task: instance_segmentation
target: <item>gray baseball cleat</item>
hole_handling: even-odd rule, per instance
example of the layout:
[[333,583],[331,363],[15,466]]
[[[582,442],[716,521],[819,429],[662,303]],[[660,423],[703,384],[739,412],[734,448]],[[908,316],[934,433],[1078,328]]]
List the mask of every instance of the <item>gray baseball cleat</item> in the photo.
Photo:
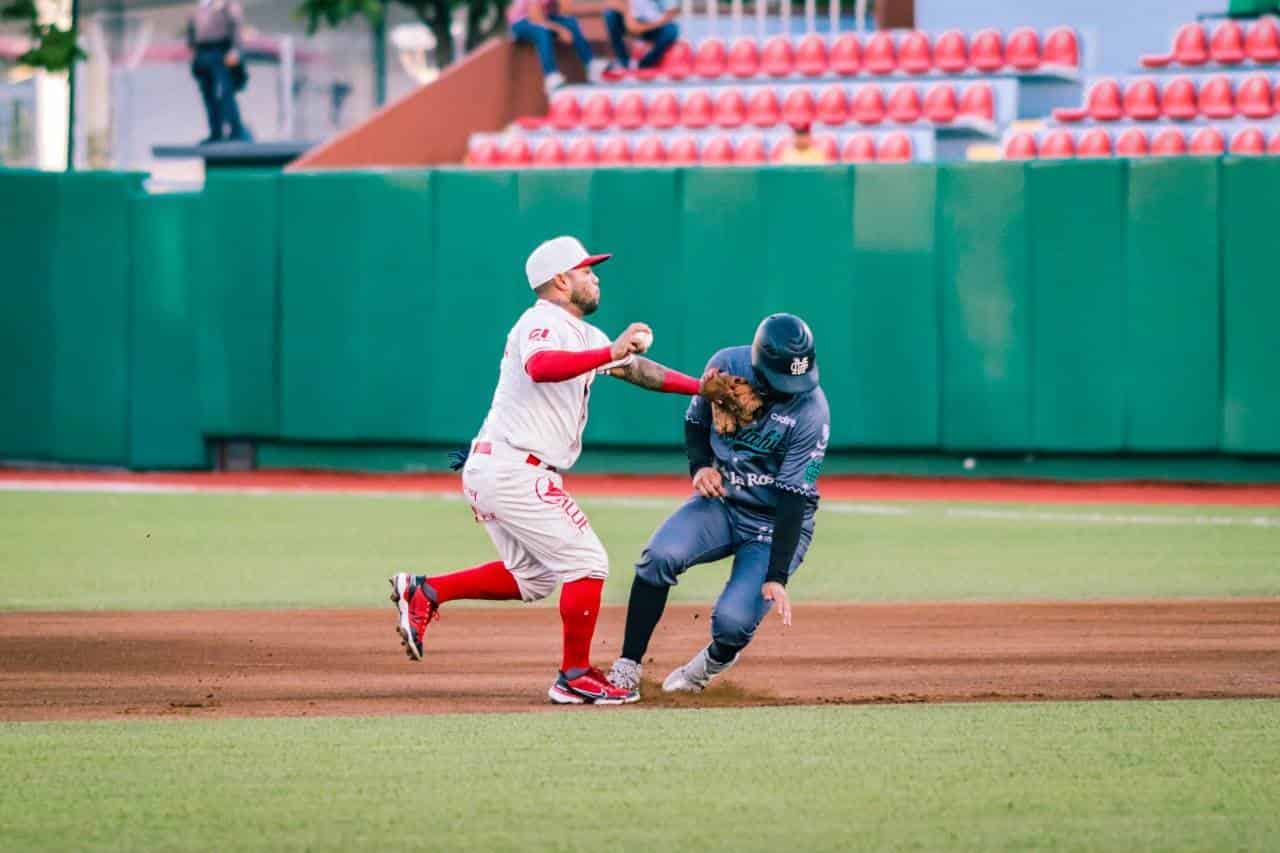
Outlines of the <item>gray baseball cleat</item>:
[[622,689],[635,691],[638,693],[641,680],[641,663],[620,656],[612,665],[606,679],[614,686]]
[[664,681],[662,687],[665,692],[701,693],[713,678],[727,670],[736,662],[737,658],[727,663],[720,663],[710,658],[707,647],[702,649],[687,663],[671,672]]

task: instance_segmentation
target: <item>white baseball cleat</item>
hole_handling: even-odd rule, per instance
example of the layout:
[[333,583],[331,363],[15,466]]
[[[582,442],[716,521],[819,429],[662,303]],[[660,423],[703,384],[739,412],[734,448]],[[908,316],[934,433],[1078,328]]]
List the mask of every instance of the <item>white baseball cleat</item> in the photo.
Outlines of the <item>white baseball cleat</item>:
[[720,663],[709,658],[708,647],[702,649],[687,663],[671,672],[664,681],[662,687],[664,692],[700,693],[706,688],[713,678],[732,667],[738,657],[727,663]]
[[620,657],[613,663],[606,679],[614,686],[625,690],[634,691],[638,694],[641,680],[641,664],[628,658]]

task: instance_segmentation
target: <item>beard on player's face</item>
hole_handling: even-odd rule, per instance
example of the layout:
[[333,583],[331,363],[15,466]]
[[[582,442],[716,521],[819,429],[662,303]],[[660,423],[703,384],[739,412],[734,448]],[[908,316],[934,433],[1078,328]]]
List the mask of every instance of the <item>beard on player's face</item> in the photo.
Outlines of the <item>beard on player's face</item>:
[[588,270],[588,275],[581,279],[573,281],[573,287],[570,297],[570,302],[580,310],[584,316],[590,315],[598,309],[600,300],[599,288],[591,281],[591,277]]

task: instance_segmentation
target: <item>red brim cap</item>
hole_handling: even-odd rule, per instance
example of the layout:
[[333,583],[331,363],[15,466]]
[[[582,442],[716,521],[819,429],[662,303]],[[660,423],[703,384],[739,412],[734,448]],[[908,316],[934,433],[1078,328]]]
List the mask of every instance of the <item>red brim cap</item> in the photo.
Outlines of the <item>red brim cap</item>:
[[608,260],[613,256],[610,254],[598,254],[596,255],[590,255],[583,260],[574,267],[576,269],[595,266]]

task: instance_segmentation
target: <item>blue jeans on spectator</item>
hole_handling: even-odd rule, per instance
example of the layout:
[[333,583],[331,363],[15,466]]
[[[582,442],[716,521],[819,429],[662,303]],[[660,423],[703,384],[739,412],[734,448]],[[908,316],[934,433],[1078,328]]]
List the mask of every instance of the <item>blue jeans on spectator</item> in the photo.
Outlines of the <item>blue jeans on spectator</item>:
[[230,45],[199,45],[195,49],[191,70],[197,80],[207,116],[211,141],[224,138],[223,125],[229,126],[230,139],[244,139],[248,136],[242,125],[230,69],[225,62]]
[[[667,23],[662,26],[635,36],[651,44],[651,48],[638,63],[639,68],[652,68],[657,66],[668,49],[677,41],[679,33],[677,25],[673,23]],[[627,48],[625,18],[621,13],[613,10],[605,10],[603,15],[613,49],[622,67],[630,67],[630,57]]]
[[[538,25],[525,17],[511,25],[511,32],[514,40],[532,43],[538,54],[544,76],[558,70],[555,59],[555,49],[556,33],[550,28]],[[549,15],[549,20],[564,27],[570,31],[573,37],[573,46],[585,70],[593,57],[590,46],[581,31],[576,18],[562,15]]]

